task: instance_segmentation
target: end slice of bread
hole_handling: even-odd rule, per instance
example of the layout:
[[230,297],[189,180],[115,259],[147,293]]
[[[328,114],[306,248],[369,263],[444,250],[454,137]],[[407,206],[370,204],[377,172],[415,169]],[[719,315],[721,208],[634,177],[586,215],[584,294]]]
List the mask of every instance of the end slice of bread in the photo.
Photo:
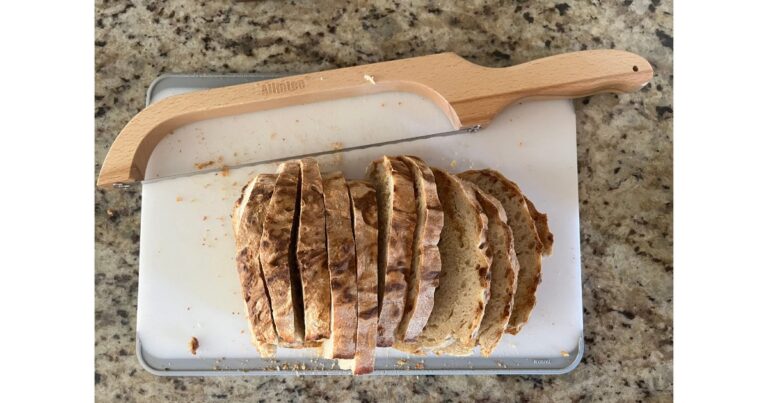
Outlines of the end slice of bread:
[[543,247],[539,239],[534,220],[528,208],[524,195],[516,184],[494,170],[487,169],[462,172],[459,177],[473,183],[485,192],[495,197],[503,206],[513,233],[516,253],[520,267],[518,275],[517,288],[514,299],[512,314],[506,332],[514,334],[519,333],[529,318],[536,302],[536,291],[541,279],[541,255]]
[[416,218],[416,204],[413,181],[409,168],[401,161],[385,156],[369,165],[368,176],[376,190],[377,196],[379,226],[378,275],[379,313],[377,346],[388,347],[394,345],[396,331],[402,319],[407,288],[407,281],[411,268],[412,247]]
[[326,343],[325,356],[329,358],[344,359],[352,359],[355,355],[355,343],[357,327],[357,289],[355,251],[355,243],[352,222],[350,197],[346,181],[341,172],[334,172],[323,175],[323,186],[326,217],[325,224],[327,241],[328,263],[330,274],[331,304],[331,339]]
[[298,199],[300,180],[300,166],[298,161],[288,161],[279,166],[274,192],[267,209],[260,247],[260,259],[270,298],[274,322],[281,346],[288,347],[302,347],[304,342],[303,303],[301,293],[301,283],[295,261],[296,239],[298,223]]
[[432,168],[436,180],[437,192],[443,208],[444,222],[438,246],[441,257],[442,267],[437,288],[434,297],[434,308],[423,331],[414,343],[399,343],[397,347],[408,352],[421,353],[431,351],[438,354],[445,353],[460,355],[470,354],[474,346],[489,295],[489,272],[491,263],[487,245],[487,219],[471,190],[467,189],[456,177],[442,170]]
[[319,165],[314,159],[306,158],[301,160],[300,208],[296,252],[296,260],[301,279],[304,313],[305,343],[320,342],[329,338],[331,333],[330,324],[330,276],[326,246],[325,211],[323,185]]
[[232,219],[233,230],[237,253],[236,258],[237,267],[245,309],[251,335],[251,340],[256,346],[262,356],[273,356],[278,340],[273,321],[269,298],[259,262],[258,256],[265,212],[274,190],[276,175],[268,174],[260,174],[253,178],[244,188],[240,198],[236,201],[233,212]]
[[434,174],[427,164],[418,157],[410,156],[403,156],[398,158],[408,166],[414,179],[417,213],[417,218],[412,249],[412,263],[409,277],[407,279],[407,292],[403,317],[398,329],[398,340],[406,342],[415,341],[417,336],[421,333],[428,320],[434,306],[434,293],[437,286],[441,268],[440,253],[438,247],[444,220],[442,207],[438,195]]
[[370,374],[374,369],[378,316],[378,280],[377,276],[378,236],[378,211],[375,188],[366,181],[350,181],[348,184],[353,213],[354,236],[356,256],[357,288],[357,327],[355,356],[353,370],[355,375]]
[[507,223],[507,217],[502,205],[497,199],[484,192],[469,182],[463,182],[468,186],[474,189],[476,197],[488,218],[489,225],[488,236],[489,249],[493,256],[491,268],[491,280],[490,298],[485,310],[478,337],[478,343],[484,356],[489,356],[497,346],[504,333],[512,313],[513,304],[519,265],[515,252],[513,234],[511,229]]

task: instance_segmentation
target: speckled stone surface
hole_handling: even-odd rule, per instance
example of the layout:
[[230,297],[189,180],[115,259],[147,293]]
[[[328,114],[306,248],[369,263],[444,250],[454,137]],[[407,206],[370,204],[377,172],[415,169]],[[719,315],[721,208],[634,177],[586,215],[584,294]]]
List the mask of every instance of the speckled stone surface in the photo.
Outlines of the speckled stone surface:
[[598,96],[576,101],[577,118],[586,355],[576,371],[563,376],[383,377],[355,379],[351,377],[209,378],[169,378],[153,376],[141,369],[134,354],[140,203],[140,192],[96,192],[96,271],[95,275],[96,369],[95,377],[97,401],[500,401],[667,401],[672,399],[672,45],[672,3],[666,0],[580,1],[533,1],[399,2],[258,1],[241,3],[230,1],[96,1],[96,138],[95,173],[117,132],[143,106],[146,89],[153,79],[163,72],[302,72],[449,51],[486,66],[504,66],[578,49],[615,48],[636,52],[648,58],[657,71],[651,84],[636,94]]

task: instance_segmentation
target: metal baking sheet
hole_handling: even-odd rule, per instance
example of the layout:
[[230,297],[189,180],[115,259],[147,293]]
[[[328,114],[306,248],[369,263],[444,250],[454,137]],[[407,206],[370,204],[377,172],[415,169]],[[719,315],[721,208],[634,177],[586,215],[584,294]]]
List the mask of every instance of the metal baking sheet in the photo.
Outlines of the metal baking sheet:
[[[202,246],[220,250],[191,261],[177,261],[172,250],[189,250],[191,244],[199,244],[198,233],[225,238],[229,229],[228,220],[214,229],[189,219],[210,213],[210,223],[217,211],[227,213],[243,182],[254,173],[274,170],[274,165],[234,169],[223,178],[217,173],[143,185],[136,351],[142,366],[152,374],[173,376],[272,375],[332,375],[351,374],[334,360],[319,359],[314,351],[279,349],[275,359],[261,359],[249,344],[244,317],[234,310],[242,310],[230,245],[220,244]],[[572,104],[565,100],[513,106],[499,115],[489,128],[443,140],[416,141],[408,146],[409,153],[427,157],[429,163],[454,171],[512,163],[511,168],[500,170],[518,182],[539,208],[549,214],[555,236],[555,255],[544,259],[543,281],[539,289],[539,301],[528,326],[517,336],[506,335],[492,357],[409,356],[392,349],[378,348],[374,375],[561,374],[576,368],[583,354],[581,282],[575,143],[575,123]],[[376,142],[391,139],[399,133],[423,134],[451,127],[422,120],[440,120],[439,111],[414,95],[404,94],[400,97],[391,94],[320,105],[315,113],[305,107],[264,116],[226,118],[227,122],[210,121],[188,130],[179,130],[160,144],[150,160],[146,177],[173,175],[193,166],[193,162],[213,158],[217,148],[233,148],[225,141],[243,142],[242,153],[217,157],[222,166],[254,159],[250,154],[267,152],[273,155],[293,155],[338,144],[325,142],[315,133],[361,133],[345,139],[344,147],[351,142]],[[175,94],[274,78],[274,75],[196,75],[166,74],[155,80],[148,90],[147,105]],[[350,178],[371,155],[402,153],[402,145],[357,153],[341,153],[320,158],[323,169],[342,169]],[[312,135],[294,130],[298,135],[287,138],[277,131],[290,123],[313,119],[312,113],[335,116],[340,123],[345,115],[356,121],[325,126],[319,118],[309,126]],[[202,334],[199,355],[193,356],[183,347],[191,335]],[[158,229],[180,225],[182,221],[190,224],[184,236],[165,233]],[[196,201],[187,194],[218,192],[215,202]],[[381,108],[369,122],[357,115],[380,104]],[[201,307],[195,300],[205,300],[207,295],[221,301]],[[208,292],[222,283],[227,295]],[[252,134],[249,141],[242,141],[244,130]],[[540,158],[556,159],[549,163]],[[470,136],[484,136],[480,141]]]

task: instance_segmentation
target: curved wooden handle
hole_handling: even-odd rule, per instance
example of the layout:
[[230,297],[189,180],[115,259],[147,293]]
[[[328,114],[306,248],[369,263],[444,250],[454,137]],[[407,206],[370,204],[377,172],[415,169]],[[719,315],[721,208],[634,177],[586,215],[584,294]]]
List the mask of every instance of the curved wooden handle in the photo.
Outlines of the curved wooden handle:
[[153,150],[163,137],[178,127],[200,120],[379,92],[398,91],[417,93],[430,99],[440,107],[457,129],[485,125],[508,104],[522,100],[581,97],[606,92],[629,92],[637,90],[651,80],[653,71],[649,63],[638,55],[618,50],[595,50],[569,53],[545,58],[506,68],[491,68],[475,65],[452,53],[447,53],[325,71],[196,92],[170,97],[149,106],[132,118],[112,144],[101,169],[97,185],[103,187],[143,180],[147,164]]

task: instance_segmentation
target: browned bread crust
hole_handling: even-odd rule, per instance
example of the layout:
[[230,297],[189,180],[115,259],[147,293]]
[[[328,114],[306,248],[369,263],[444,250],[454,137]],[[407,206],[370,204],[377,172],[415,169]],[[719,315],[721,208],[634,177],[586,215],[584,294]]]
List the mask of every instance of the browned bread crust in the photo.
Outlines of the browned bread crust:
[[515,245],[515,250],[520,266],[512,314],[507,329],[508,333],[517,334],[528,320],[536,303],[536,291],[541,279],[541,255],[543,247],[539,239],[535,224],[523,194],[517,185],[495,170],[487,169],[469,171],[459,174],[459,177],[473,183],[485,192],[495,197],[503,206],[508,218],[508,223],[512,229]]
[[304,313],[305,342],[319,342],[329,338],[331,333],[330,324],[330,277],[326,245],[325,218],[325,209],[323,197],[323,185],[318,163],[313,159],[307,158],[301,160],[300,210],[296,251],[296,260],[301,279]]
[[233,210],[232,221],[236,246],[236,263],[252,342],[256,345],[262,356],[270,356],[274,354],[277,343],[277,337],[274,327],[268,295],[258,258],[259,247],[265,211],[274,190],[276,175],[268,174],[260,174],[252,179],[243,189],[241,196],[236,202]]
[[377,346],[389,347],[394,344],[395,334],[403,315],[407,285],[406,281],[411,269],[412,244],[416,219],[416,206],[413,181],[409,168],[401,161],[385,156],[369,165],[368,175],[377,192],[379,231],[378,269],[379,273],[379,314]]
[[407,342],[415,341],[417,336],[421,333],[433,309],[435,288],[437,287],[441,268],[440,254],[438,244],[444,220],[442,207],[438,195],[433,172],[425,162],[418,157],[410,156],[404,156],[397,158],[408,166],[414,179],[417,207],[417,220],[415,228],[410,275],[407,281],[407,292],[403,317],[398,329],[398,339]]
[[270,298],[274,322],[281,346],[290,347],[301,347],[303,343],[303,305],[300,282],[295,260],[295,247],[298,218],[297,204],[299,188],[300,166],[298,161],[288,161],[280,165],[273,195],[270,201],[264,221],[263,233],[260,246],[260,258]]
[[429,351],[439,354],[469,355],[475,345],[478,332],[489,296],[491,258],[487,245],[487,219],[471,190],[467,189],[455,176],[436,168],[432,168],[436,181],[438,194],[443,207],[444,223],[438,246],[440,252],[442,267],[438,286],[435,292],[433,310],[424,329],[415,342],[409,343],[399,342],[396,347],[402,350],[419,354]]
[[323,175],[323,185],[326,216],[326,228],[328,259],[328,265],[330,273],[331,305],[331,347],[330,358],[345,359],[352,359],[355,355],[355,337],[357,329],[357,297],[355,247],[349,192],[346,181],[340,171]]
[[490,298],[485,310],[478,337],[478,343],[484,356],[489,356],[501,340],[511,316],[519,266],[515,251],[512,231],[507,222],[507,217],[502,205],[496,198],[482,191],[476,186],[468,182],[463,182],[475,190],[475,195],[488,218],[489,225],[488,236],[489,249],[493,256],[491,268],[491,285]]
[[375,190],[372,185],[364,181],[350,181],[348,185],[353,209],[353,220],[356,256],[357,282],[357,325],[355,359],[353,370],[355,375],[371,373],[374,369],[378,316],[378,281],[377,277],[378,233],[378,211]]
[[549,228],[547,215],[538,211],[532,201],[526,197],[525,200],[530,213],[534,221],[538,237],[542,247],[542,253],[544,256],[548,256],[552,254],[554,238]]

